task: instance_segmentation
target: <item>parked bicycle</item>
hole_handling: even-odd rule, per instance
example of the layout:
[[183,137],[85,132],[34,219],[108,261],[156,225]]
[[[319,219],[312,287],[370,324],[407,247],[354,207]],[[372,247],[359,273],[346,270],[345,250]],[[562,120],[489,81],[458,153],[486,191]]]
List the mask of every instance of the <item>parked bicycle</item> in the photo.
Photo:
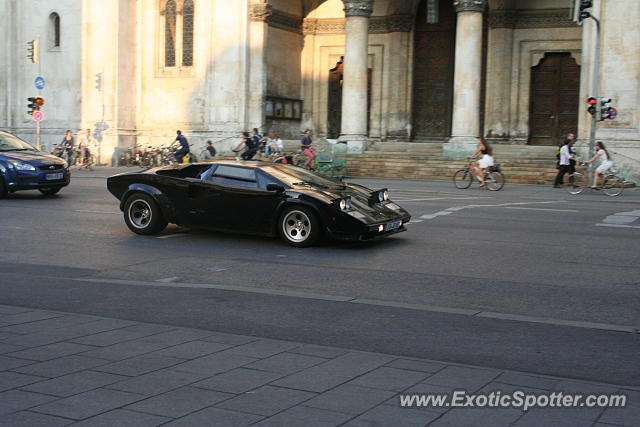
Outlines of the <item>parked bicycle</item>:
[[[470,187],[475,179],[479,181],[476,175],[477,170],[475,168],[475,158],[469,157],[469,162],[466,168],[456,171],[453,176],[454,185],[459,189],[465,189]],[[502,174],[499,163],[485,169],[484,176],[485,188],[491,191],[498,191],[503,188],[505,181],[504,175]]]
[[[624,190],[625,184],[625,180],[617,175],[611,170],[602,177],[602,184],[598,187],[592,189],[595,191],[601,191],[608,196],[614,197],[621,195]],[[575,195],[583,193],[587,185],[587,175],[577,171],[568,175],[568,178],[562,185],[569,194]],[[580,162],[578,166],[587,166],[586,162]]]

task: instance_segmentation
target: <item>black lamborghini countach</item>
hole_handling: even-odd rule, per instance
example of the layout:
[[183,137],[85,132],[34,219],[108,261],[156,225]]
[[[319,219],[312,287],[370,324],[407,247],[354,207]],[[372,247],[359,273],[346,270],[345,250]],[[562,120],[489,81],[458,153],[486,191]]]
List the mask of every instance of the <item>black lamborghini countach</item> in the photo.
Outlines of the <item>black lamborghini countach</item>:
[[322,236],[342,240],[368,240],[405,231],[405,225],[410,219],[409,213],[390,200],[387,189],[373,191],[365,187],[325,177],[297,166],[260,162],[215,161],[215,162],[165,166],[139,172],[119,174],[107,179],[108,190],[119,200],[126,224],[133,233],[147,235],[160,233],[170,222],[187,227],[279,236],[290,245],[301,247],[311,246]]

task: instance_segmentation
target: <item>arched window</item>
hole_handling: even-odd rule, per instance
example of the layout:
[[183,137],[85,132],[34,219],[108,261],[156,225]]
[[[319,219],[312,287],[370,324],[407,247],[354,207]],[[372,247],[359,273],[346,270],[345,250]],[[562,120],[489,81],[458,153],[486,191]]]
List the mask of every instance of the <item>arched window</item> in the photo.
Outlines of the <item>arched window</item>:
[[165,17],[165,67],[174,67],[176,64],[176,44],[177,10],[175,1],[171,0],[166,2]]
[[194,18],[194,5],[192,0],[186,0],[184,3],[182,16],[183,18],[183,32],[182,36],[183,40],[182,48],[182,66],[193,66],[193,40]]
[[165,68],[175,68],[180,69],[186,67],[192,67],[194,60],[194,27],[195,9],[194,0],[161,0],[161,21],[163,25],[162,31],[163,31],[162,37],[164,41],[163,64]]
[[49,39],[52,47],[60,47],[60,17],[58,13],[54,12],[50,14],[49,21],[50,21],[49,30]]

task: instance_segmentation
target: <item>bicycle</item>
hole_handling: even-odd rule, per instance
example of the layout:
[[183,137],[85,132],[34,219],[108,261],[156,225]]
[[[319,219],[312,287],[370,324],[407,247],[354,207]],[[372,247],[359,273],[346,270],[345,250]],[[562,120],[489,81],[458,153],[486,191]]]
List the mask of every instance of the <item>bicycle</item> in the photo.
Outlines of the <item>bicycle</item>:
[[[592,189],[597,191],[601,191],[608,196],[612,197],[619,196],[624,191],[625,183],[624,179],[616,175],[612,171],[608,171],[603,176],[601,186]],[[583,174],[579,172],[571,173],[567,182],[563,184],[563,185],[570,194],[574,195],[581,194],[586,188],[587,177]],[[586,162],[580,162],[579,166],[587,166]]]
[[[466,168],[456,171],[453,176],[453,181],[456,188],[461,189],[465,189],[470,187],[475,179],[478,179],[474,172],[475,165],[474,164],[475,158],[469,157],[469,162]],[[498,191],[503,188],[505,181],[504,175],[502,174],[499,163],[485,169],[484,176],[485,188],[491,191]]]

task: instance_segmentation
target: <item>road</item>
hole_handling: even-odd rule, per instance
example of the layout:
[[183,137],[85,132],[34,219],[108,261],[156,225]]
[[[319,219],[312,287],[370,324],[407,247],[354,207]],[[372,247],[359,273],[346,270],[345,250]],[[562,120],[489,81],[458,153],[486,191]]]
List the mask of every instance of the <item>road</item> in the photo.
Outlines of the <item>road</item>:
[[54,198],[43,198],[37,193],[17,193],[0,202],[0,304],[65,311],[325,345],[626,385],[640,385],[640,370],[636,369],[640,350],[640,289],[638,255],[640,248],[640,192],[630,188],[615,199],[593,192],[574,197],[551,187],[507,185],[502,191],[456,190],[452,184],[394,180],[356,180],[373,188],[389,187],[391,198],[413,214],[407,231],[387,239],[363,244],[327,244],[307,249],[294,249],[275,239],[191,230],[170,226],[160,236],[144,237],[132,234],[125,225],[116,199],[107,192],[104,177],[114,170],[74,173],[71,185]]

